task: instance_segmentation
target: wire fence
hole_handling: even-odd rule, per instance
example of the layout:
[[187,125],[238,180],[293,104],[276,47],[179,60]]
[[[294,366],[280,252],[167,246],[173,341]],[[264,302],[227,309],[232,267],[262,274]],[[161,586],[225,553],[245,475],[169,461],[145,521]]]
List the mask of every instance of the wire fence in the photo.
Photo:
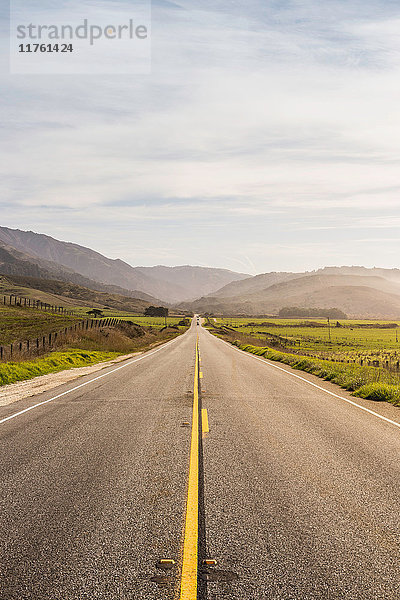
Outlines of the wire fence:
[[3,305],[8,306],[18,306],[27,308],[31,308],[48,312],[72,316],[75,315],[73,311],[69,310],[62,306],[57,306],[37,300],[12,294],[10,295],[5,295],[1,296]]
[[41,354],[64,343],[69,336],[91,330],[94,330],[106,327],[114,327],[121,323],[121,319],[110,318],[104,319],[87,319],[73,324],[60,330],[40,335],[33,339],[21,341],[7,345],[0,346],[0,361],[8,361],[15,360],[24,356],[32,356]]

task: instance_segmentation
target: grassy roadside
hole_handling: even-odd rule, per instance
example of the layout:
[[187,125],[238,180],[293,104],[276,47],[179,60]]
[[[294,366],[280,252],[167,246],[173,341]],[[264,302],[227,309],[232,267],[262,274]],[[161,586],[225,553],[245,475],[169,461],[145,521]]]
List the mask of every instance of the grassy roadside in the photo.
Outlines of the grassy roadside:
[[232,344],[243,350],[273,361],[277,361],[290,366],[295,369],[301,370],[336,384],[349,391],[355,396],[376,401],[386,401],[400,407],[400,385],[397,377],[383,369],[372,367],[362,367],[358,365],[339,363],[286,353],[279,351],[234,341]]
[[59,372],[64,370],[92,365],[105,361],[112,360],[121,354],[117,352],[111,352],[91,351],[76,349],[63,352],[54,352],[49,355],[29,361],[0,363],[0,386],[30,379],[42,375]]
[[125,323],[117,327],[77,332],[66,339],[64,347],[37,358],[24,360],[0,363],[0,386],[31,379],[40,375],[59,372],[68,369],[87,366],[110,360],[122,355],[146,350],[175,338],[185,332],[187,328],[183,327],[178,330],[168,329],[163,331],[150,327],[143,327],[128,323]]

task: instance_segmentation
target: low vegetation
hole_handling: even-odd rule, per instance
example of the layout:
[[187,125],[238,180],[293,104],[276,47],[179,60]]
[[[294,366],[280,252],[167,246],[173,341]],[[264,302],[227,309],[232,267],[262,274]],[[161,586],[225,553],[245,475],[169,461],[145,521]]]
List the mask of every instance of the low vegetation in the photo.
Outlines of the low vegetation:
[[0,363],[0,385],[5,385],[33,378],[38,376],[61,371],[68,369],[92,365],[101,362],[111,360],[120,354],[117,352],[110,352],[92,351],[76,349],[62,352],[54,352],[47,356],[28,361]]
[[313,308],[287,307],[285,307],[279,310],[279,317],[283,318],[300,317],[322,317],[334,319],[346,319],[347,315],[341,310],[336,308],[329,308],[325,309]]
[[29,340],[36,338],[72,325],[81,319],[75,317],[47,312],[18,306],[8,306],[0,305],[0,345],[7,345],[18,341]]
[[276,318],[266,319],[224,318],[209,322],[216,327],[226,328],[236,333],[238,338],[249,337],[260,345],[268,347],[275,347],[286,351],[303,355],[340,361],[353,361],[367,363],[379,360],[381,364],[387,361],[395,365],[400,359],[400,338],[399,323],[390,321],[333,320],[328,324],[327,319],[280,319]]
[[[146,317],[109,308],[104,309],[101,314],[109,321],[97,321],[98,327],[82,328],[74,325],[97,315],[87,311],[84,307],[79,307],[73,317],[20,306],[0,305],[0,346],[7,350],[0,365],[0,386],[44,374],[100,362],[121,355],[144,351],[154,346],[174,338],[184,332],[190,324],[190,320],[181,316],[171,317]],[[38,348],[34,342],[28,347],[26,340],[32,341],[59,332],[58,336],[52,335],[51,347],[41,344]],[[118,324],[111,326],[111,317],[117,317]],[[14,350],[10,360],[10,344],[14,344]],[[19,342],[24,342],[22,352]]]
[[397,330],[398,324],[389,322],[349,321],[340,322],[333,330],[329,328],[326,321],[281,319],[209,319],[207,326],[214,334],[227,340],[244,350],[307,372],[332,382],[351,392],[356,396],[377,401],[387,401],[400,407],[400,347]]
[[363,367],[353,364],[337,363],[304,356],[295,355],[265,348],[234,342],[239,348],[265,358],[283,363],[297,369],[310,373],[330,382],[334,383],[360,397],[367,399],[380,401],[384,400],[400,406],[400,381],[399,377],[381,368],[369,367]]

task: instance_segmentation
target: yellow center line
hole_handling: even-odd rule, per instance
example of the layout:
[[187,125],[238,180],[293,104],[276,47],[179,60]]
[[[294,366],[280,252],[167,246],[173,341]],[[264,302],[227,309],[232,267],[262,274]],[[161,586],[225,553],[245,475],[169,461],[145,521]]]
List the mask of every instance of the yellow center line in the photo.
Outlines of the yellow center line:
[[190,459],[188,489],[185,528],[181,582],[180,600],[196,600],[197,596],[198,560],[198,525],[199,518],[198,514],[199,508],[199,362],[198,337],[197,335],[196,348],[196,357],[194,381],[194,391]]
[[202,409],[202,429],[203,435],[209,433],[209,429],[208,414],[207,409]]

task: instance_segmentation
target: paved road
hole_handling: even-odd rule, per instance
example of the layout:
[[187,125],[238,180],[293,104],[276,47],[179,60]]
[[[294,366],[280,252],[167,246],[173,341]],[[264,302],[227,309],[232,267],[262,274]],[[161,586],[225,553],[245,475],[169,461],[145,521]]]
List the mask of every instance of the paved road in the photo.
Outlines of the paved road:
[[[0,600],[50,600],[145,599],[172,598],[177,578],[174,574],[168,576],[171,581],[167,588],[161,588],[149,578],[165,574],[154,567],[159,558],[170,557],[179,562],[185,505],[190,428],[181,427],[182,422],[191,420],[194,364],[195,360],[194,335],[189,332],[154,354],[76,391],[21,415],[0,425],[0,479],[1,483],[0,508]],[[0,409],[1,418],[77,385],[75,382],[24,403],[20,402]]]
[[[291,369],[286,373],[229,346],[204,331],[200,337],[203,376],[202,404],[208,409],[210,432],[204,441],[205,506],[208,554],[219,561],[220,569],[237,573],[240,578],[233,583],[208,583],[208,599],[267,599],[392,600],[400,598],[400,484],[400,429],[369,414],[294,377]],[[400,421],[400,409],[386,405],[379,411]],[[342,395],[341,389],[325,384],[326,388]],[[323,386],[320,380],[304,375],[311,381]]]
[[[191,421],[196,332],[200,338],[202,407],[208,410],[210,432],[204,437],[200,464],[200,558],[217,558],[218,566],[200,575],[199,597],[205,600],[314,599],[383,600],[400,598],[399,555],[399,474],[400,429],[294,377],[291,368],[285,372],[238,351],[193,324],[188,334],[132,363],[74,391],[0,424],[1,453],[0,540],[0,600],[134,600],[171,599],[179,597],[191,429],[181,424]],[[38,397],[0,408],[0,420],[77,386],[76,381]],[[390,419],[400,421],[398,408],[359,401]],[[175,559],[177,565],[167,573],[154,566],[160,557]],[[348,397],[332,386],[304,374],[303,378]],[[93,376],[79,380],[79,384],[92,381]]]

